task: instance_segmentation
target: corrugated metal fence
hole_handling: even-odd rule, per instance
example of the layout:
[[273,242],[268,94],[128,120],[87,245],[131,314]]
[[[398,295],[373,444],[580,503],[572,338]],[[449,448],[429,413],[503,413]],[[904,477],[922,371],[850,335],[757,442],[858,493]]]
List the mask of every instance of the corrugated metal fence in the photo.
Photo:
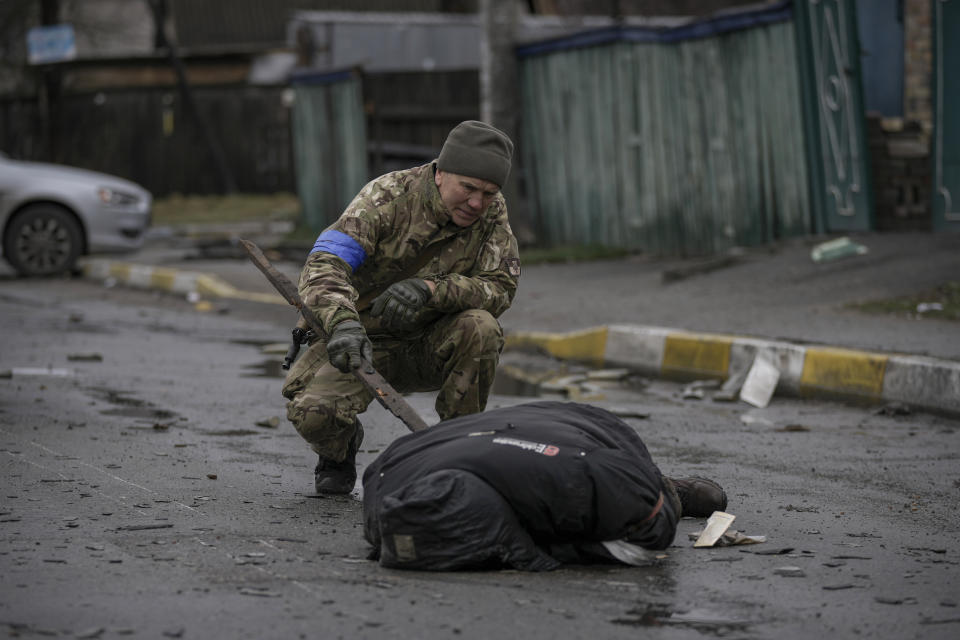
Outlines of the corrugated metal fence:
[[636,249],[655,254],[692,255],[716,253],[737,245],[753,245],[811,231],[811,223],[793,27],[788,10],[778,12],[758,12],[759,19],[662,30],[621,28],[520,48],[525,162],[532,179],[531,192],[540,237],[553,245],[598,244]]

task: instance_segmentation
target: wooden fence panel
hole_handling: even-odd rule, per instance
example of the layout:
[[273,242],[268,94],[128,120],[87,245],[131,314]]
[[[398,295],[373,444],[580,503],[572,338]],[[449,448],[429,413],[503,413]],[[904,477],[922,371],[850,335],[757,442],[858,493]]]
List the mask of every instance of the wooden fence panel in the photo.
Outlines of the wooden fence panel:
[[[173,193],[196,194],[218,193],[223,189],[200,131],[185,110],[179,93],[169,88],[137,88],[63,96],[56,111],[56,144],[52,158],[41,148],[40,113],[35,102],[0,102],[0,148],[12,156],[27,160],[50,161],[105,172],[134,180],[159,197]],[[266,192],[293,191],[289,111],[283,100],[283,87],[195,87],[195,100],[224,150],[228,165],[240,192]]]
[[549,244],[597,244],[641,250],[655,254],[708,254],[811,231],[802,121],[792,24],[780,15],[774,20],[760,20],[757,27],[732,29],[711,36],[665,41],[645,30],[622,29],[606,34],[580,36],[570,48],[551,44],[545,49],[521,48],[524,159],[531,181],[538,235]]

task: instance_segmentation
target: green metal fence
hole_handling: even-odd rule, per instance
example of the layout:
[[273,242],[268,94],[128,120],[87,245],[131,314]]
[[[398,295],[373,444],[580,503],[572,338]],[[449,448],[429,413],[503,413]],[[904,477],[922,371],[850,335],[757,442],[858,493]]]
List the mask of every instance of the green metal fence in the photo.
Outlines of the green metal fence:
[[295,98],[293,112],[293,145],[295,161],[297,189],[306,223],[319,232],[337,219],[345,207],[368,180],[365,122],[359,75],[350,71],[324,74],[297,75],[293,79]]
[[523,143],[539,237],[549,245],[599,244],[640,250],[659,255],[698,255],[720,252],[736,245],[753,245],[784,237],[806,234],[812,231],[794,33],[789,7],[780,6],[751,21],[713,23],[706,38],[704,28],[663,30],[621,28],[519,48],[523,110]]

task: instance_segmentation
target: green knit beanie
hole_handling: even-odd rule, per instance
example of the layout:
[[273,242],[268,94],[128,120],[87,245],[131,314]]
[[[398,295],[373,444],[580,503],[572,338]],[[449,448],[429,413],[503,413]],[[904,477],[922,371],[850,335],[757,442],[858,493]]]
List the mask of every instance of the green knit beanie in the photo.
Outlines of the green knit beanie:
[[437,165],[440,170],[488,181],[500,186],[504,185],[510,172],[513,143],[505,133],[486,123],[471,120],[462,122],[451,130],[441,150]]

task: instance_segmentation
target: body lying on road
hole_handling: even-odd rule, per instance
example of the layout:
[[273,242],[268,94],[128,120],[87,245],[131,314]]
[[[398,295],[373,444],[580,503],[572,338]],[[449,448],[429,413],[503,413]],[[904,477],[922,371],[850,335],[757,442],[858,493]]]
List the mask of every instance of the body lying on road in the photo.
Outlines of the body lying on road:
[[562,563],[623,562],[635,564],[650,560],[647,551],[665,549],[673,540],[681,515],[704,517],[727,506],[725,493],[715,482],[699,478],[671,479],[663,476],[635,430],[608,411],[584,404],[544,401],[503,408],[447,420],[425,431],[409,434],[392,443],[363,474],[365,535],[383,566],[423,570],[451,570],[506,567],[534,571],[557,569]]

